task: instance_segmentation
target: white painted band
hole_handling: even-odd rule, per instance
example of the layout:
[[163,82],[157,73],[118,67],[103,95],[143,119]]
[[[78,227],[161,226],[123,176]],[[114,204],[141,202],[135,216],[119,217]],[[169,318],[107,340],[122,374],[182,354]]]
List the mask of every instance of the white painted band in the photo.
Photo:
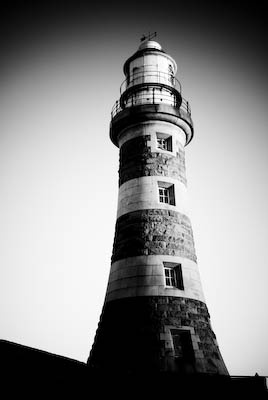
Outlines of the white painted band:
[[[110,273],[106,296],[106,301],[109,301],[121,298],[143,296],[168,296],[183,297],[197,300],[205,302],[198,267],[195,262],[185,258],[176,256],[160,255],[150,255],[148,256],[139,256],[122,259],[112,263]],[[184,288],[184,290],[168,287],[165,284],[164,266],[163,262],[169,262],[181,264]]]
[[172,136],[173,140],[173,153],[175,156],[178,146],[183,147],[185,146],[186,137],[183,129],[171,123],[162,121],[150,121],[142,122],[135,125],[129,126],[120,133],[119,142],[119,148],[126,142],[130,140],[139,136],[147,135],[151,135],[151,142],[148,142],[148,146],[151,146],[151,151],[155,151],[162,152],[158,147],[157,149],[156,133],[159,132],[167,134]]
[[[129,180],[120,186],[118,196],[117,218],[127,213],[138,210],[149,209],[163,209],[176,211],[186,215],[189,214],[187,207],[187,190],[184,184],[176,179],[162,176],[147,176]],[[175,194],[175,205],[172,205],[160,202],[159,197],[159,189],[158,182],[164,182],[174,184]]]

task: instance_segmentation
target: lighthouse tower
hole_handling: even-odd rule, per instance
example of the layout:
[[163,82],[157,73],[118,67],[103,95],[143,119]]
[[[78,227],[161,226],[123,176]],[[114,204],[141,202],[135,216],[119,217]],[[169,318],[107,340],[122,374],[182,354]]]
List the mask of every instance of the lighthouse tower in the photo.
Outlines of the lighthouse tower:
[[152,373],[172,373],[184,375],[199,374],[228,375],[213,331],[200,280],[192,230],[187,204],[187,183],[185,169],[185,147],[193,138],[193,125],[189,103],[182,98],[180,84],[176,77],[177,65],[173,58],[164,51],[159,43],[150,39],[142,40],[138,49],[124,64],[125,79],[120,89],[120,98],[113,108],[110,129],[110,138],[120,151],[118,209],[110,273],[104,304],[93,346],[88,361],[88,366],[93,370],[105,373],[131,374]]

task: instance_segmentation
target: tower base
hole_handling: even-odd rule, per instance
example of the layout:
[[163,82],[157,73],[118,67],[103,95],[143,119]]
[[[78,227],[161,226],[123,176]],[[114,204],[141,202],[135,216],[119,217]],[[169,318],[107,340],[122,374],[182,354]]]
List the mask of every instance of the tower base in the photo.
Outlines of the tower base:
[[108,374],[113,373],[134,375],[145,375],[149,372],[153,374],[168,372],[183,376],[200,374],[217,375],[229,375],[223,361],[213,332],[211,328],[208,310],[204,302],[192,299],[168,296],[139,296],[119,299],[107,302],[104,306],[97,332],[88,362],[89,367],[94,371]]

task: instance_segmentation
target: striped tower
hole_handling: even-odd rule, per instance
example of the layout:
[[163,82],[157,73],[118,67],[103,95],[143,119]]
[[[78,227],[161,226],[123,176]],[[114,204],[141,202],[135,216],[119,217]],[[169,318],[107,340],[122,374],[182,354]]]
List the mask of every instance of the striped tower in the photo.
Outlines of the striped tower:
[[175,77],[177,67],[175,61],[163,51],[159,43],[151,40],[144,40],[136,52],[124,64],[125,80],[122,85],[120,99],[113,108],[110,130],[111,141],[120,149],[118,208],[111,267],[106,296],[98,328],[88,362],[89,367],[96,371],[133,374],[148,372],[171,372],[179,374],[213,374],[228,375],[210,324],[210,319],[203,293],[197,263],[191,224],[188,215],[184,148],[193,138],[193,125],[188,102],[182,99],[180,84]]

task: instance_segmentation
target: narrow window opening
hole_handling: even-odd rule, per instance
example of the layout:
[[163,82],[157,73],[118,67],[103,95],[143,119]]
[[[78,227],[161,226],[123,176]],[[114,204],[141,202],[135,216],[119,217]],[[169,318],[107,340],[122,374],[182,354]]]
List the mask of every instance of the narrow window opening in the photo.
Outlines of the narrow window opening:
[[167,188],[159,187],[159,198],[160,202],[169,204],[170,200],[169,191]]
[[158,133],[156,134],[157,140],[157,146],[159,149],[172,152],[172,137],[173,136],[162,133]]
[[181,264],[172,263],[168,262],[164,262],[164,263],[165,285],[168,287],[173,287],[177,288],[181,290],[184,290],[184,288],[182,272]]
[[175,205],[175,198],[174,185],[166,182],[158,182],[159,201],[161,203],[169,204],[171,205]]
[[189,331],[185,330],[174,329],[170,329],[170,330],[172,337],[174,349],[174,354],[176,358],[185,360],[186,361],[190,362],[194,360],[194,354],[192,342],[191,338],[191,334]]
[[176,282],[175,271],[171,268],[165,268],[165,276],[166,286],[172,287],[176,287]]

